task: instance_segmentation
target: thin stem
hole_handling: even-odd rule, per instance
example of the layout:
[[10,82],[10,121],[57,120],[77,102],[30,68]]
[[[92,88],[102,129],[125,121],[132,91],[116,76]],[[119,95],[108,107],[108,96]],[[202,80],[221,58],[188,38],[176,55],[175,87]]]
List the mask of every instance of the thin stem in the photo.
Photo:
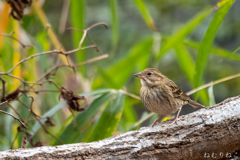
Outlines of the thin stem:
[[[26,126],[20,119],[9,113],[2,110],[0,110],[0,112],[4,113],[12,117],[16,120],[20,122],[23,127],[26,128]],[[6,103],[9,103],[9,101],[5,101],[5,102],[0,103],[0,106]]]
[[240,77],[240,73],[238,74],[237,74],[223,78],[212,82],[210,82],[204,85],[197,88],[186,93],[188,95],[190,95],[201,90],[211,86],[213,85],[217,85],[216,84],[224,82],[230,80]]
[[33,48],[33,46],[31,45],[26,45],[19,40],[17,38],[13,37],[14,32],[13,31],[9,34],[0,33],[1,36],[3,36],[11,38],[15,40],[21,44],[23,48],[29,47]]

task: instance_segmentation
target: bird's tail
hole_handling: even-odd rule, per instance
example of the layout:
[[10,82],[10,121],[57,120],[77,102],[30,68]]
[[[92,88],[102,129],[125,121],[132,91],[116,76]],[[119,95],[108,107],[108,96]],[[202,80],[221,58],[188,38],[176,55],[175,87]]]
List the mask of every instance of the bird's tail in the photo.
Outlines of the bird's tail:
[[194,101],[190,99],[188,104],[196,108],[199,107],[206,107],[204,105],[200,104],[199,103]]

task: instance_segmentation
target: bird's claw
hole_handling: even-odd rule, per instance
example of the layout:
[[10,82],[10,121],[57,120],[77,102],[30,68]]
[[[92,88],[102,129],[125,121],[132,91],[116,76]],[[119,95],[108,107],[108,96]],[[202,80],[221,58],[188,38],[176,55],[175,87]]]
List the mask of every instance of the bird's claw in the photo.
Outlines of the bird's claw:
[[155,122],[151,124],[151,128],[152,127],[156,124],[160,124],[157,122]]
[[171,124],[168,126],[172,126],[174,123],[178,124],[178,121],[183,119],[180,117],[179,118],[175,118],[174,121],[170,121],[169,123]]

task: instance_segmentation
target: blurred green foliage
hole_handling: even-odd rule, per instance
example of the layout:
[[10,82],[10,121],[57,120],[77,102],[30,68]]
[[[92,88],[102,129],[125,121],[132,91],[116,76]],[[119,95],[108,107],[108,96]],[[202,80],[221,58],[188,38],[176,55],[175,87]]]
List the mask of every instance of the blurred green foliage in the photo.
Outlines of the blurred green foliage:
[[[132,75],[141,71],[146,68],[156,68],[175,82],[182,90],[186,92],[203,84],[239,73],[240,63],[239,49],[240,44],[239,31],[240,22],[238,18],[240,1],[229,0],[219,1],[176,0],[164,1],[151,1],[137,0],[131,1],[123,0],[119,1],[115,0],[104,1],[96,0],[88,1],[84,0],[72,1],[67,8],[67,0],[60,0],[56,3],[47,0],[41,5],[29,8],[20,25],[20,35],[17,35],[22,42],[34,45],[35,49],[21,49],[21,59],[37,53],[57,48],[57,44],[50,33],[46,31],[46,23],[50,23],[60,42],[66,50],[77,48],[83,32],[67,30],[62,33],[58,30],[60,25],[64,25],[82,30],[97,22],[106,22],[109,26],[109,31],[100,25],[88,32],[101,51],[110,55],[108,59],[104,59],[93,63],[78,67],[76,78],[71,69],[60,69],[55,76],[49,77],[59,85],[70,89],[80,95],[86,96],[89,106],[81,113],[74,112],[76,119],[76,126],[74,130],[74,119],[63,102],[57,101],[60,93],[52,92],[33,94],[34,99],[33,111],[43,118],[52,117],[55,127],[46,127],[51,134],[56,136],[56,138],[46,133],[39,123],[35,121],[27,122],[32,128],[28,130],[34,140],[44,142],[48,145],[56,145],[80,142],[89,142],[103,139],[124,132],[138,128],[142,125],[149,125],[148,120],[157,114],[145,112],[147,111],[137,96],[141,86],[139,80]],[[229,97],[239,95],[240,89],[239,79],[225,82],[199,92],[199,101],[207,106],[217,103]],[[33,81],[52,67],[58,61],[50,55],[44,55],[22,63],[19,73],[24,80]],[[2,118],[0,125],[3,129],[0,133],[0,150],[5,150],[11,147],[20,148],[23,133],[17,133],[18,122],[6,115],[0,114]],[[12,39],[4,37],[0,45],[0,72],[5,72],[16,64],[13,60],[15,50]],[[75,63],[83,62],[100,54],[94,49],[87,49],[70,55],[71,60]],[[10,103],[18,112],[24,120],[28,117],[28,111],[19,101],[15,101]],[[12,19],[8,22],[4,21],[0,23],[1,33],[10,33],[15,27]],[[7,93],[15,89],[19,86],[14,83],[11,77],[0,75],[6,81]],[[30,99],[21,95],[20,100],[30,106]],[[56,86],[46,83],[42,88],[54,90]],[[4,105],[0,109],[16,115],[11,109]],[[181,115],[195,110],[191,108],[182,109]],[[86,38],[82,46],[86,46],[92,44]],[[67,15],[66,24],[62,23],[64,16],[59,15]],[[1,9],[5,1],[0,1]],[[45,123],[47,119],[41,119],[41,123]],[[2,26],[7,25],[6,31]],[[68,9],[62,10],[64,6]]]

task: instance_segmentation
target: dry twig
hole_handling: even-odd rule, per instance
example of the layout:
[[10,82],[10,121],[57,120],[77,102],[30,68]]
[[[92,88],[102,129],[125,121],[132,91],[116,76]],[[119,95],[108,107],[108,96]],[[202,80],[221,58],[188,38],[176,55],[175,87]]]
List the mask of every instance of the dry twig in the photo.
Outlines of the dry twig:
[[[20,119],[9,113],[1,110],[0,111],[1,112],[11,116],[12,117],[16,120],[20,122],[23,127],[25,128],[26,126]],[[2,105],[10,102],[10,100],[7,100],[7,101],[0,103],[0,107]]]
[[[25,134],[25,136],[22,141],[22,147],[26,147],[26,141],[27,139],[32,146],[38,146],[43,144],[39,141],[33,143],[33,137],[35,134],[31,127],[27,122],[33,121],[28,119],[32,115],[36,121],[40,122],[39,123],[46,133],[50,135],[62,144],[64,143],[54,135],[50,133],[41,121],[42,118],[34,112],[32,106],[33,106],[34,98],[27,93],[32,92],[36,93],[43,92],[60,92],[62,97],[66,100],[69,106],[70,111],[74,115],[72,110],[81,111],[85,109],[80,108],[79,100],[86,101],[86,99],[77,95],[72,92],[67,90],[63,87],[58,85],[57,83],[50,79],[52,75],[55,76],[58,69],[64,67],[68,68],[72,68],[74,73],[76,73],[76,67],[97,61],[108,57],[107,53],[103,56],[101,51],[90,37],[89,38],[88,31],[91,29],[99,25],[104,25],[107,29],[107,25],[104,23],[97,23],[83,30],[84,34],[79,43],[79,47],[68,51],[62,51],[63,46],[61,44],[56,35],[54,35],[58,41],[60,45],[60,49],[57,49],[44,52],[37,53],[28,57],[24,58],[16,64],[6,72],[0,72],[0,81],[2,81],[2,90],[1,101],[4,102],[0,104],[1,105],[9,101],[4,101],[9,99],[16,100],[29,110],[29,114],[25,120],[23,120],[18,112],[14,108],[9,105],[20,118],[19,119],[9,113],[4,111],[0,111],[11,116],[20,122],[24,128],[28,127],[28,131],[27,129],[18,128],[18,132],[21,132]],[[56,64],[50,69],[42,75],[35,81],[31,82],[25,80],[12,74],[11,74],[18,66],[31,59],[44,55],[51,55],[56,54],[58,59]],[[101,55],[80,63],[73,64],[69,56],[71,54],[76,52],[80,50],[88,49],[91,48],[95,48]],[[23,90],[19,87],[14,91],[10,93],[6,94],[5,81],[3,78],[3,76],[13,77],[11,78],[17,79],[22,82]],[[36,86],[41,86],[46,83],[54,84],[58,90],[50,90],[44,89],[40,90],[36,89]],[[2,36],[8,37],[13,39],[20,43],[24,48],[33,46],[26,45],[18,39],[13,36],[14,31],[9,34],[0,34]],[[20,98],[23,95],[31,99],[30,106],[21,101]],[[86,37],[86,35],[92,44],[92,45],[82,47],[82,43]],[[67,64],[60,63],[59,55],[65,55],[67,60]],[[28,134],[30,128],[34,134],[34,135]],[[47,30],[52,29],[49,23]],[[50,116],[49,118],[49,125],[50,123]],[[19,135],[17,133],[16,137]],[[42,80],[46,79],[46,81]]]

